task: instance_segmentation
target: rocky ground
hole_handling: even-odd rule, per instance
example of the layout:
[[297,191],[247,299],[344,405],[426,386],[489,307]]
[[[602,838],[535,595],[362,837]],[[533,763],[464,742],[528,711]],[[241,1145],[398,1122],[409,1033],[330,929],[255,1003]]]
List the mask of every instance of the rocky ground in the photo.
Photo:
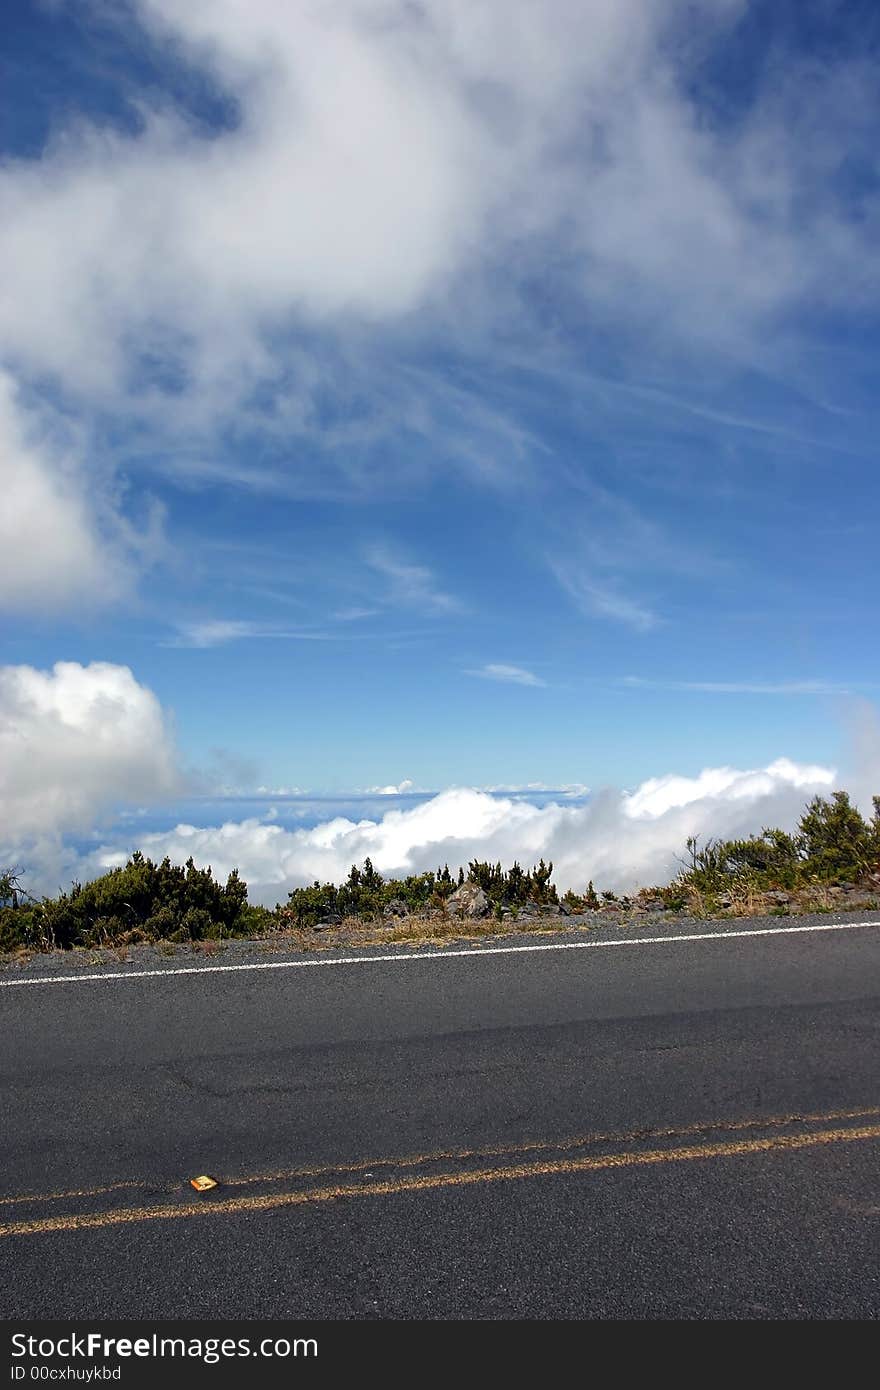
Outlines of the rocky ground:
[[[646,916],[678,918],[684,915],[711,918],[733,916],[793,915],[880,909],[880,875],[874,875],[862,883],[815,884],[791,891],[776,889],[760,891],[747,886],[707,898],[691,887],[682,890],[680,902],[673,901],[647,889],[631,897],[604,897],[591,909],[567,901],[494,909],[483,889],[468,881],[452,894],[444,906],[413,914],[401,899],[394,899],[386,905],[382,920],[368,924],[371,930],[384,934],[410,924],[485,923],[491,920],[500,928],[521,930],[536,925],[550,928],[555,923],[583,924],[592,922],[638,920]],[[346,926],[342,917],[330,913],[310,929],[313,933],[334,933]],[[292,914],[286,925],[294,927]]]

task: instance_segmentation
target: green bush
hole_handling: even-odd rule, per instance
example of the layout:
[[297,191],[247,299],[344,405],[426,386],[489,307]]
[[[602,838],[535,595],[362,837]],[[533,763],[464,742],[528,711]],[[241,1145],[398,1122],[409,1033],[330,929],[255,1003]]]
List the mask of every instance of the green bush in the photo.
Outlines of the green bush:
[[500,863],[494,864],[484,861],[471,861],[468,866],[467,878],[483,889],[491,903],[509,907],[532,904],[558,903],[557,890],[551,882],[553,863],[545,864],[543,857],[537,866],[525,872],[516,860],[509,870],[505,871]]
[[811,882],[857,881],[880,866],[880,797],[874,797],[874,818],[867,822],[844,791],[835,791],[830,798],[813,797],[800,819],[796,835],[774,828],[764,828],[760,835],[737,840],[709,840],[701,849],[695,836],[686,842],[690,860],[679,880],[710,896],[742,886],[757,889],[793,889]]
[[2,906],[0,910],[0,952],[10,952],[36,944],[34,933],[34,915],[32,910],[20,907],[14,909],[10,906]]
[[191,857],[185,866],[173,865],[167,856],[159,865],[136,851],[125,866],[116,868],[86,884],[74,883],[68,892],[25,908],[3,908],[4,921],[11,913],[15,928],[4,924],[4,940],[53,948],[111,945],[130,940],[189,939],[245,934],[253,921],[253,910],[247,904],[247,886],[233,870],[224,886],[214,879],[210,868],[197,869]]
[[877,867],[880,851],[880,798],[874,798],[874,820],[870,825],[852,805],[846,792],[836,791],[829,801],[817,796],[810,803],[799,823],[800,841],[805,862],[812,875],[820,879],[838,878],[855,879]]
[[294,889],[289,893],[286,908],[278,909],[292,916],[298,928],[310,928],[327,915],[355,916],[367,919],[379,917],[388,903],[395,899],[401,899],[413,913],[441,905],[454,890],[455,886],[447,864],[441,869],[399,879],[385,880],[367,857],[362,869],[352,865],[347,881],[338,886],[316,881],[310,886]]

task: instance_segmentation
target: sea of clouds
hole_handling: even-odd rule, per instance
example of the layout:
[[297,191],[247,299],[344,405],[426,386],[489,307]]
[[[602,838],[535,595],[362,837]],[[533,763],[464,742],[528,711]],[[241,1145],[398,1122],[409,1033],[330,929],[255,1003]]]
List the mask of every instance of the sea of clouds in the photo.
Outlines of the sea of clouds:
[[[758,769],[707,768],[694,777],[665,772],[632,789],[599,788],[586,797],[519,794],[460,787],[394,804],[384,811],[381,794],[365,804],[370,814],[355,817],[350,799],[345,816],[329,814],[315,824],[296,826],[267,802],[266,813],[233,820],[212,816],[213,824],[180,823],[146,832],[141,821],[108,818],[121,806],[162,808],[188,789],[167,711],[127,668],[110,664],[61,662],[45,673],[26,666],[0,668],[0,863],[21,865],[32,888],[51,892],[73,877],[85,878],[122,863],[135,846],[153,856],[210,865],[220,877],[237,867],[250,886],[252,900],[274,905],[292,887],[315,880],[338,880],[367,855],[386,876],[418,872],[447,862],[454,868],[474,858],[532,863],[542,857],[554,862],[554,878],[560,889],[583,889],[587,881],[620,891],[667,880],[676,871],[688,837],[745,835],[769,824],[793,827],[807,799],[841,784],[836,768],[794,762],[783,756]],[[866,713],[860,725],[856,773],[843,779],[868,809],[873,776],[880,787],[880,743],[876,722]]]

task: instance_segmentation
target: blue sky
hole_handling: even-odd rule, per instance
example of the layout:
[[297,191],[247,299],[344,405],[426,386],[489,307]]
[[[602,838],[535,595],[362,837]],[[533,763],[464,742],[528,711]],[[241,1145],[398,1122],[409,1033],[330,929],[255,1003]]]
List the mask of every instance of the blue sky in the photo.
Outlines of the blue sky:
[[[49,1],[19,4],[7,19],[0,117],[0,252],[7,291],[0,312],[0,465],[6,493],[0,572],[6,739],[41,748],[42,777],[63,776],[73,707],[99,723],[110,699],[124,702],[137,757],[112,761],[78,811],[34,818],[33,833],[81,833],[107,806],[203,791],[297,788],[332,794],[378,787],[619,786],[716,767],[763,768],[777,761],[853,769],[853,742],[880,690],[876,613],[878,379],[880,14],[874,4],[660,0],[508,0],[343,0],[322,4]],[[6,796],[34,798],[26,772],[17,772]]]

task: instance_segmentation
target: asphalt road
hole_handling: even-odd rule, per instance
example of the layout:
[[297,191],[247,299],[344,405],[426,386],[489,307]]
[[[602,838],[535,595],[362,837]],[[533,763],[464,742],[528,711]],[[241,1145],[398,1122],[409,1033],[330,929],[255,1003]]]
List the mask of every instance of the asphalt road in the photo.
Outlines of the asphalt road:
[[[737,924],[746,934],[657,943],[608,930],[613,946],[494,953],[482,947],[320,967],[271,957],[272,968],[179,973],[180,961],[140,978],[132,965],[63,983],[64,962],[0,974],[0,1313],[1,1317],[342,1318],[866,1318],[880,1315],[880,916],[874,925],[811,932],[788,930],[784,922]],[[219,1185],[201,1196],[187,1182],[204,1172]],[[596,942],[596,933],[557,941]]]

